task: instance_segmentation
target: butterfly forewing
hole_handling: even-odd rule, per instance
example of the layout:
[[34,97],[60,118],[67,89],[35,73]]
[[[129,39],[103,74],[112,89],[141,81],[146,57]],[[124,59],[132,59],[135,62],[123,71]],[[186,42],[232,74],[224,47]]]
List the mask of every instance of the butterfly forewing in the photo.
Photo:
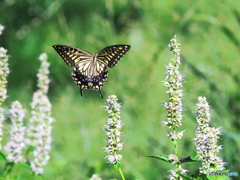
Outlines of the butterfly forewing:
[[98,53],[97,59],[100,61],[104,62],[107,66],[111,68],[115,66],[123,55],[127,53],[126,52],[130,49],[130,45],[112,45],[114,46],[109,46],[105,48]]
[[92,54],[82,49],[74,47],[69,46],[57,45],[53,45],[54,48],[63,59],[66,63],[66,64],[70,66],[74,66],[78,64],[82,61],[88,61],[92,60]]

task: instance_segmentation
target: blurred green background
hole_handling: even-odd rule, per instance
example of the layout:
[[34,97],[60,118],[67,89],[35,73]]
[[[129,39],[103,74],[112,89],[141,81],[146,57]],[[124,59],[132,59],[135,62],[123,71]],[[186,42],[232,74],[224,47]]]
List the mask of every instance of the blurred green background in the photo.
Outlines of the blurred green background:
[[[182,55],[181,73],[185,76],[183,105],[185,110],[182,129],[187,131],[180,145],[179,153],[181,157],[194,156],[196,152],[191,140],[195,137],[196,119],[194,111],[198,96],[206,96],[211,108],[212,116],[211,125],[215,127],[221,127],[223,135],[219,141],[223,146],[220,156],[228,163],[226,167],[231,172],[240,172],[240,117],[240,73],[239,69],[240,61],[240,15],[239,0],[226,1],[222,0],[183,1],[171,0],[110,0],[102,1],[94,0],[90,1],[82,0],[47,0],[43,1],[31,0],[24,1],[10,0],[1,0],[0,5],[0,23],[6,27],[0,38],[0,46],[8,49],[8,53],[11,57],[9,61],[11,72],[9,76],[8,92],[9,96],[3,107],[10,107],[11,101],[20,100],[29,111],[33,93],[36,89],[36,75],[40,62],[36,59],[43,51],[48,54],[51,65],[51,83],[49,97],[53,106],[53,115],[56,120],[52,133],[53,139],[52,145],[51,158],[45,169],[44,175],[45,179],[70,180],[82,180],[89,179],[93,174],[97,174],[104,179],[116,178],[120,179],[118,172],[103,159],[107,154],[101,149],[106,145],[103,127],[107,119],[107,113],[102,106],[106,105],[105,100],[109,95],[116,94],[122,106],[121,116],[124,124],[122,140],[124,144],[122,165],[126,179],[145,179],[150,180],[167,179],[168,170],[175,167],[166,163],[144,157],[148,154],[167,154],[174,153],[173,146],[167,136],[167,128],[161,125],[161,121],[166,120],[166,112],[162,104],[169,98],[161,81],[164,81],[165,66],[173,56],[167,49],[170,40],[176,33],[178,41],[181,43]],[[107,45],[124,44],[129,44],[133,47],[121,60],[117,66],[109,70],[109,77],[103,88],[104,99],[100,98],[97,91],[89,90],[84,90],[84,97],[80,96],[78,87],[71,78],[71,68],[67,66],[51,46],[56,44],[75,46],[93,53],[98,52]],[[191,170],[190,174],[195,174],[200,164],[185,163],[182,168]],[[27,172],[22,171],[21,177],[26,177]]]

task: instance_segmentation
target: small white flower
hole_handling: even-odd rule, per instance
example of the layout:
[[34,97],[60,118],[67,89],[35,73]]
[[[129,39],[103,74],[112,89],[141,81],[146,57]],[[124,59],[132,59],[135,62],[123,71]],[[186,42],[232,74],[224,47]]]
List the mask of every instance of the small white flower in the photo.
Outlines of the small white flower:
[[168,157],[171,162],[172,160],[172,164],[176,164],[179,163],[179,158],[174,154],[170,154]]
[[3,29],[4,31],[4,26],[0,24],[0,34],[1,36]]
[[89,179],[92,180],[102,180],[97,174],[93,174],[91,178]]
[[183,167],[179,166],[178,165],[178,169],[174,170],[169,170],[170,173],[169,178],[171,180],[183,180],[183,178],[178,175],[180,174],[187,175],[185,174],[189,171],[181,168]]
[[35,163],[31,162],[30,165],[32,169],[35,173],[36,174],[43,174],[43,168],[38,166],[37,163]]

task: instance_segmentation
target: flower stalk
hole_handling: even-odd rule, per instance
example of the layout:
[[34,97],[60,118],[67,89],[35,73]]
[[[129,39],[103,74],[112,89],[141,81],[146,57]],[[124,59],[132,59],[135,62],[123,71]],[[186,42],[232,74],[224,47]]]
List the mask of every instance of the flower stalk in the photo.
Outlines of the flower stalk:
[[176,130],[182,126],[182,116],[183,118],[182,111],[183,111],[182,104],[183,90],[181,90],[183,78],[179,71],[180,63],[181,63],[180,52],[180,45],[177,41],[175,36],[171,41],[171,42],[168,46],[169,50],[173,52],[174,54],[174,58],[172,58],[170,63],[166,66],[167,71],[166,69],[165,80],[163,81],[163,85],[169,89],[165,92],[167,92],[169,96],[169,100],[168,102],[164,102],[164,107],[166,108],[167,112],[167,121],[163,121],[163,125],[168,127],[169,131],[168,132],[168,136],[174,145],[174,153],[176,154],[170,154],[169,156],[169,160],[176,166],[176,170],[171,170],[170,173],[169,178],[172,179],[181,179],[180,174],[185,174],[187,170],[183,170],[180,165],[180,161],[178,155],[178,141],[183,137],[184,131],[178,131]]
[[43,174],[43,166],[47,165],[48,161],[50,158],[49,153],[51,148],[51,144],[52,138],[51,139],[52,124],[54,120],[51,116],[51,104],[47,96],[48,89],[50,81],[48,77],[50,64],[47,61],[47,55],[44,53],[40,55],[39,60],[41,61],[41,65],[39,71],[37,75],[38,79],[38,85],[37,85],[39,89],[35,92],[33,96],[33,100],[31,104],[32,109],[30,121],[28,128],[28,134],[29,136],[28,143],[36,149],[33,151],[34,159],[31,163],[31,167],[35,174]]
[[21,103],[17,101],[14,101],[12,104],[10,111],[9,109],[10,114],[11,124],[10,135],[10,139],[4,148],[7,155],[7,160],[10,162],[18,163],[19,162],[24,162],[25,160],[22,154],[22,152],[26,145],[25,142],[25,138],[24,138],[26,126],[23,126],[23,120],[25,116],[25,111],[22,107]]
[[7,54],[7,50],[2,47],[0,47],[0,106],[1,106],[3,102],[4,102],[7,97],[7,87],[6,89],[7,83],[7,77],[10,71],[9,72],[8,62],[9,56]]
[[123,125],[120,118],[120,111],[121,105],[116,101],[118,100],[116,96],[114,95],[110,95],[107,100],[108,106],[105,106],[105,107],[108,112],[109,116],[107,122],[107,123],[104,127],[107,137],[107,142],[108,144],[105,148],[104,146],[104,151],[108,153],[109,155],[105,156],[108,161],[108,163],[115,165],[114,166],[119,172],[123,180],[125,180],[123,173],[121,169],[120,160],[122,159],[122,155],[118,153],[121,151],[123,147],[123,143],[120,142],[121,138],[120,139],[121,133],[121,129]]
[[[7,54],[7,50],[2,47],[0,47],[0,151],[2,148],[2,143],[1,145],[3,133],[2,131],[3,127],[3,123],[5,119],[4,115],[4,111],[2,107],[1,107],[4,101],[6,100],[7,96],[7,77],[10,72],[8,64],[9,56]],[[0,34],[1,36],[3,29],[4,31],[4,25],[3,27],[0,23]]]
[[223,170],[226,163],[219,157],[217,155],[222,148],[222,146],[217,146],[217,142],[220,137],[221,133],[220,128],[214,128],[209,126],[210,118],[211,118],[210,107],[205,97],[198,97],[198,102],[196,106],[196,110],[197,118],[196,118],[198,125],[196,131],[196,137],[194,140],[194,145],[195,143],[197,153],[202,162],[202,167],[200,167],[200,173],[207,174],[218,171],[219,170]]

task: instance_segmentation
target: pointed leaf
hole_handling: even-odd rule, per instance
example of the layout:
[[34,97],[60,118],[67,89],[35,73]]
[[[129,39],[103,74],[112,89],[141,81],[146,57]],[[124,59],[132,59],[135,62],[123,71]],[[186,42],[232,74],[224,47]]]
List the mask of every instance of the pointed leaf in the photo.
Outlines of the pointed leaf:
[[119,163],[115,163],[117,164],[114,164],[115,169],[118,170],[121,168],[121,164]]
[[145,155],[148,157],[160,160],[167,162],[170,162],[168,156],[166,155]]
[[0,159],[2,159],[6,161],[7,161],[7,159],[5,155],[1,152],[0,153]]

